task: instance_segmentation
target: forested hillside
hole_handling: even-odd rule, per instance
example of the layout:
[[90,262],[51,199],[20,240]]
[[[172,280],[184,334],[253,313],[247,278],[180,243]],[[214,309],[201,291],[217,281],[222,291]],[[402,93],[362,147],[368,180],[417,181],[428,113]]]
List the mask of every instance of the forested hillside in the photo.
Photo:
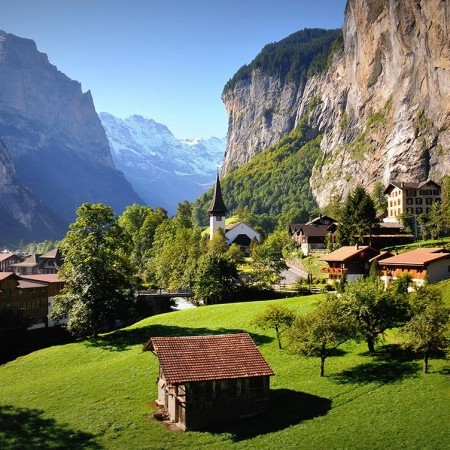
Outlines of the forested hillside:
[[[273,222],[278,222],[285,226],[292,220],[307,220],[310,214],[317,206],[311,194],[308,181],[313,167],[319,153],[321,136],[311,139],[306,120],[302,120],[294,130],[277,144],[260,153],[247,164],[241,167],[225,177],[221,182],[224,199],[230,215],[243,207],[253,214],[262,216],[260,221],[264,222],[264,216],[271,216]],[[196,220],[201,224],[205,225],[207,221],[207,210],[214,191],[210,190],[195,201],[193,209]]]
[[303,86],[307,78],[327,69],[331,63],[330,56],[333,52],[334,48],[342,44],[342,30],[305,29],[295,33],[280,41],[268,44],[262,50],[250,64],[242,66],[224,87],[224,92],[233,88],[237,82],[251,77],[252,71],[259,69],[268,75],[276,76],[284,82],[292,81]]

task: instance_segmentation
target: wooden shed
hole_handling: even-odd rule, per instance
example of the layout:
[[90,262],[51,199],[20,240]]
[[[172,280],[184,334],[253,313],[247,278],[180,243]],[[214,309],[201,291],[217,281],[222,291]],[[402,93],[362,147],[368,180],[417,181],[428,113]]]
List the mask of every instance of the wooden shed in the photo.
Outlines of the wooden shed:
[[269,403],[270,378],[274,373],[259,351],[249,334],[245,333],[219,335],[180,337],[152,337],[143,348],[155,353],[159,361],[158,396],[156,403],[159,409],[165,412],[171,422],[175,423],[180,429],[201,429],[222,424],[237,419],[254,416],[267,411]]

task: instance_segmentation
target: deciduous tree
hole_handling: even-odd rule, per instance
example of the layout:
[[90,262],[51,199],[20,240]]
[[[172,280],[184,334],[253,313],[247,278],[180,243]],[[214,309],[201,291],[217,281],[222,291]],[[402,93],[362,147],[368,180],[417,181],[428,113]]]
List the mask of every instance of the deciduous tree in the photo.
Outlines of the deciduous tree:
[[375,342],[387,329],[401,325],[407,320],[408,306],[405,296],[398,294],[393,295],[393,292],[384,290],[381,282],[366,280],[361,280],[355,283],[348,284],[344,293],[339,297],[345,314],[354,321],[358,337],[366,342],[370,353],[375,353]]
[[274,329],[276,334],[279,349],[282,349],[281,338],[281,334],[292,325],[296,316],[294,312],[290,309],[280,305],[274,306],[270,305],[253,319],[253,323],[258,327],[264,329]]
[[64,263],[60,272],[61,276],[66,282],[65,287],[61,295],[55,297],[53,318],[58,320],[67,315],[69,316],[67,327],[69,331],[82,335],[97,335],[101,327],[113,323],[115,319],[122,319],[128,316],[133,304],[133,293],[132,272],[127,260],[123,256],[121,251],[123,242],[127,237],[120,226],[111,208],[101,203],[95,204],[84,203],[77,209],[77,219],[70,225],[69,230],[60,247],[64,257]]
[[237,289],[237,284],[239,280],[238,273],[235,264],[223,255],[206,254],[201,257],[199,261],[194,287],[195,298],[202,301],[206,304],[210,304],[223,303],[231,301]]
[[328,296],[325,300],[320,303],[315,311],[305,316],[297,316],[289,330],[289,337],[295,351],[302,355],[311,356],[316,356],[320,358],[320,376],[324,377],[325,360],[342,344],[354,336],[354,322],[349,319],[347,315],[343,313],[342,305],[339,299],[334,296]]
[[410,321],[402,328],[409,340],[406,345],[415,351],[423,353],[423,372],[428,374],[428,369],[429,359],[432,352],[438,350],[447,351],[449,347],[450,308],[446,307],[438,290],[429,286],[424,286],[411,295],[412,317]]

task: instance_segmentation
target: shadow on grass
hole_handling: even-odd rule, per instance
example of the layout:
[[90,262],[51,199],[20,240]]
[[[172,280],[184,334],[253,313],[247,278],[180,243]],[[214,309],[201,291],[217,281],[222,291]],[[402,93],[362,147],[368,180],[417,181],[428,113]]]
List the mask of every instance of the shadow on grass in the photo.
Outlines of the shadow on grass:
[[331,408],[331,400],[303,392],[299,392],[287,389],[270,390],[270,409],[268,413],[251,418],[234,422],[207,430],[214,433],[230,433],[235,442],[248,439],[253,438],[259,435],[275,432],[314,418],[325,415]]
[[66,449],[76,449],[99,450],[103,447],[92,441],[94,435],[71,429],[64,425],[59,424],[53,419],[47,419],[43,417],[43,411],[34,409],[19,408],[9,405],[2,405],[0,408],[0,448],[4,450],[43,449],[51,448]]
[[[84,344],[91,347],[96,347],[111,351],[125,351],[133,346],[141,344],[142,346],[148,341],[150,337],[193,336],[219,334],[229,334],[247,332],[239,329],[232,329],[222,328],[218,329],[198,328],[192,328],[173,326],[169,326],[155,324],[145,327],[120,330],[84,341]],[[266,343],[270,342],[274,339],[267,336],[254,333],[249,333],[257,346]]]
[[383,384],[396,382],[406,378],[416,377],[420,371],[420,365],[417,359],[417,355],[396,345],[387,345],[373,355],[366,354],[372,356],[372,361],[365,363],[344,371],[339,374],[332,377],[340,383],[378,383]]

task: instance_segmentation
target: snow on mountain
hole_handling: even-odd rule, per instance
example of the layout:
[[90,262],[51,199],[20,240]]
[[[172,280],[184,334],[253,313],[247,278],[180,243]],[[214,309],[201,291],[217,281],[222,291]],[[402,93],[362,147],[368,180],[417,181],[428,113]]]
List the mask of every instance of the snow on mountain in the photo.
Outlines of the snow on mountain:
[[138,194],[152,207],[162,206],[172,214],[175,210],[178,203],[184,200],[192,201],[213,185],[218,169],[222,162],[226,144],[226,138],[219,139],[214,137],[207,139],[199,138],[178,140],[165,125],[156,122],[138,115],[131,116],[125,119],[121,119],[107,113],[98,113],[110,144],[113,160],[117,168],[123,172]]

